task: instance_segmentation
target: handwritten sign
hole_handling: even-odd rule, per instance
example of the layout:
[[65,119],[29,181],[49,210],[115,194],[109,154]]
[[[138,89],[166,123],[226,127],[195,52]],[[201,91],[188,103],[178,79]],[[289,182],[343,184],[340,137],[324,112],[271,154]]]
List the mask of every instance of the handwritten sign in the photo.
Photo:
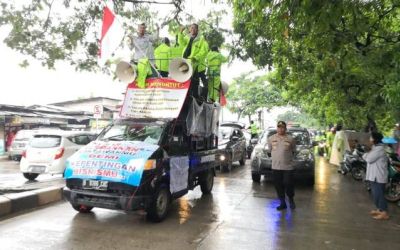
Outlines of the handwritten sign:
[[82,148],[68,159],[66,163],[65,178],[93,179],[119,182],[135,186],[139,186],[144,169],[145,163],[153,153],[157,150],[159,146],[145,143],[144,142],[126,141],[122,142],[112,141],[105,142],[101,141],[94,141]]
[[128,86],[123,104],[120,113],[120,117],[125,118],[176,118],[178,117],[185,99],[190,85],[190,81],[182,83],[177,82],[169,78],[154,78],[146,80],[146,88],[138,88],[135,82],[134,82]]

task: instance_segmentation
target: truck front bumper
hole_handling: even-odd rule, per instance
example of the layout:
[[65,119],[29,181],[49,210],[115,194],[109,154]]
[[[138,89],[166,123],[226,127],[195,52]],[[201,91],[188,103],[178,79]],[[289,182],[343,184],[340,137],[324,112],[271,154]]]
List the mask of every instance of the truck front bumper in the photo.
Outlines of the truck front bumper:
[[115,194],[113,193],[108,193],[100,191],[70,189],[66,187],[63,190],[63,194],[66,199],[73,205],[84,205],[86,206],[104,208],[118,210],[127,210],[131,211],[146,208],[148,203],[150,200],[150,196],[139,196],[131,195],[133,196]]

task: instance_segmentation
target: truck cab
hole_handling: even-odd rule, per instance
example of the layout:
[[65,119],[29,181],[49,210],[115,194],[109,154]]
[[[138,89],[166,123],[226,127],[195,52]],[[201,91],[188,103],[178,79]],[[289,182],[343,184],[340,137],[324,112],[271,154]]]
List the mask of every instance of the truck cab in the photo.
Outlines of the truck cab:
[[[213,122],[208,119],[197,119],[202,116],[192,113],[196,111],[184,109],[177,118],[171,119],[143,118],[127,118],[117,119],[100,133],[97,139],[79,151],[68,160],[65,172],[66,184],[64,195],[70,202],[73,208],[82,213],[89,212],[95,207],[124,210],[132,210],[145,209],[149,220],[156,222],[162,221],[167,215],[169,205],[171,201],[184,195],[199,185],[203,194],[210,194],[213,187],[213,179],[215,175],[215,168],[219,163],[217,158],[218,150],[218,141],[217,132],[210,131],[211,127],[217,126],[218,116],[214,117]],[[214,104],[207,104],[209,110],[218,109]],[[203,129],[206,123],[214,123],[207,129]],[[193,98],[190,102],[197,102]],[[196,108],[200,104],[196,103]]]

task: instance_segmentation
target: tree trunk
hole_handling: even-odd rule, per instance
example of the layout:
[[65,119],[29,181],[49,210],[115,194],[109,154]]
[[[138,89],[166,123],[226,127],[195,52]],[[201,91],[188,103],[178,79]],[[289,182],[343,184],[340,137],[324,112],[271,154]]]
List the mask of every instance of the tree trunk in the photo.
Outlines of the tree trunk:
[[239,111],[238,114],[237,121],[239,121],[242,113],[244,111]]

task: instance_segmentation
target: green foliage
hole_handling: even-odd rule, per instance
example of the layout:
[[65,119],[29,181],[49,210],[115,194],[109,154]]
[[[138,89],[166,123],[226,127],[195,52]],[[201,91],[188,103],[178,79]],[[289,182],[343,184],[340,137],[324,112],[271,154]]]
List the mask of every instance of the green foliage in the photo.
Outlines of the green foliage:
[[287,122],[291,122],[300,124],[301,127],[310,128],[325,129],[323,128],[328,127],[324,124],[321,124],[315,119],[310,115],[302,112],[290,111],[285,112],[285,113],[278,115],[277,120],[282,120]]
[[249,76],[252,72],[243,74],[237,78],[234,79],[232,84],[230,84],[229,89],[227,96],[228,105],[228,109],[233,112],[238,114],[238,119],[242,116],[250,116],[256,113],[257,109],[263,108],[270,109],[276,106],[280,106],[285,104],[280,92],[275,86],[269,84],[268,80],[268,76],[257,76],[253,77]]
[[300,1],[296,0],[278,1],[254,1],[234,0],[233,4],[234,10],[234,31],[239,36],[233,47],[235,55],[243,59],[251,58],[257,66],[274,68],[275,72],[270,82],[282,89],[291,104],[300,108],[324,123],[335,123],[341,119],[346,126],[358,129],[364,128],[368,117],[376,120],[382,130],[386,129],[385,120],[399,119],[400,66],[399,62],[400,56],[400,2],[387,0],[355,1],[314,1],[310,0]]
[[[16,1],[0,0],[0,26],[7,26],[11,30],[4,42],[10,48],[17,51],[26,56],[25,60],[19,64],[24,67],[29,66],[29,61],[33,58],[41,62],[43,66],[53,69],[56,67],[57,62],[64,61],[72,65],[79,71],[96,71],[100,70],[110,73],[108,68],[99,68],[97,63],[102,19],[102,10],[105,2],[94,0],[70,0],[56,1],[48,0],[26,1]],[[221,46],[224,42],[227,31],[218,27],[221,16],[226,14],[226,11],[211,11],[205,20],[198,20],[184,12],[184,0],[172,0],[167,4],[174,7],[169,14],[162,18],[161,27],[168,25],[169,32],[174,35],[183,23],[188,24],[197,21],[201,30],[210,45]],[[126,31],[126,36],[136,32],[138,22],[147,22],[149,32],[153,32],[157,23],[161,23],[156,13],[151,11],[157,6],[165,6],[165,1],[114,0],[114,9]]]
[[[40,61],[42,65],[51,69],[55,68],[57,62],[62,61],[67,61],[78,70],[93,71],[99,70],[97,62],[102,15],[103,2],[94,0],[87,1],[77,0],[51,1],[42,0],[38,1],[26,1],[26,3],[20,3],[20,1],[9,1],[1,0],[0,5],[0,26],[7,26],[12,29],[4,42],[9,47],[27,56],[27,59],[20,64],[23,66],[28,66],[28,62],[32,57]],[[131,4],[120,1],[115,1],[115,12],[122,17],[127,33],[136,31],[136,24],[137,20],[150,20],[152,15],[149,11],[148,6],[140,4]]]

